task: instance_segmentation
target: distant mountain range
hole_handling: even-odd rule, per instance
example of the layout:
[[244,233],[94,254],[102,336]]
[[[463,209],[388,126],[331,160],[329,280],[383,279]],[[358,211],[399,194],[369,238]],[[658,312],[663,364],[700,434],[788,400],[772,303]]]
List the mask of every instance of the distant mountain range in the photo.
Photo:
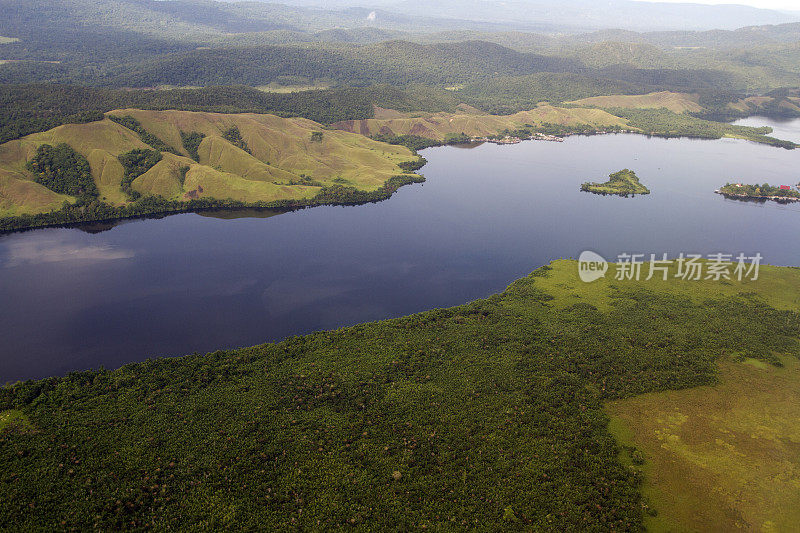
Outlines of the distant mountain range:
[[296,6],[332,9],[362,8],[410,15],[496,24],[505,24],[516,28],[552,26],[576,29],[592,29],[615,28],[638,30],[688,30],[735,29],[747,26],[800,22],[800,13],[763,9],[740,5],[720,5],[657,3],[627,0],[564,0],[556,2],[552,0],[440,0],[423,3],[416,0],[281,0],[276,2]]

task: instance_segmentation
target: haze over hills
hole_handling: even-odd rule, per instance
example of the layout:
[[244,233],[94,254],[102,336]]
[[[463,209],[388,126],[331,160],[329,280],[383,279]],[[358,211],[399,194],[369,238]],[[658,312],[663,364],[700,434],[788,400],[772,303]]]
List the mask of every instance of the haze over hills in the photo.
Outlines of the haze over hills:
[[618,28],[645,30],[678,30],[734,29],[746,26],[787,23],[800,20],[799,14],[732,4],[712,6],[692,3],[678,4],[642,2],[627,0],[611,0],[603,2],[588,0],[569,0],[558,2],[543,0],[445,0],[424,4],[411,0],[336,0],[332,2],[319,0],[283,0],[283,3],[297,6],[335,8],[342,9],[359,7],[419,16],[458,19],[490,23],[500,23],[514,27],[535,24],[587,29]]

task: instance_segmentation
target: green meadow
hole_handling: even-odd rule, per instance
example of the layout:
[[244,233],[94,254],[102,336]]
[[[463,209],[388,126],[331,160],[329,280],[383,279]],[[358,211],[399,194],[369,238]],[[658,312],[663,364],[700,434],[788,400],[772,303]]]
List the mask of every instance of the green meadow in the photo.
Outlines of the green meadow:
[[645,481],[642,492],[657,514],[647,517],[646,524],[650,531],[712,531],[716,530],[791,531],[800,521],[800,395],[800,364],[795,357],[780,358],[781,367],[748,358],[744,362],[727,359],[720,361],[718,384],[693,389],[648,394],[611,403],[608,408],[612,421],[610,428],[620,443],[637,448],[642,454],[645,463],[641,466]]

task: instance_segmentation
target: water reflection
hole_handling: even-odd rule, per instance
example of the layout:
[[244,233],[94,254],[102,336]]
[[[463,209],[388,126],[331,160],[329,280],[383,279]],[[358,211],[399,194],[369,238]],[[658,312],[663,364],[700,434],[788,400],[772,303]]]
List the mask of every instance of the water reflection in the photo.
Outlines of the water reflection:
[[[588,248],[610,259],[620,253],[761,253],[771,264],[800,265],[800,248],[791,245],[800,230],[800,206],[742,203],[722,198],[712,192],[729,181],[796,183],[799,153],[732,139],[712,141],[650,139],[631,135],[572,137],[563,143],[527,142],[511,146],[485,144],[466,150],[448,147],[425,150],[427,183],[403,188],[388,202],[351,207],[320,207],[281,214],[270,212],[219,213],[187,214],[128,222],[93,235],[77,229],[50,229],[0,236],[0,322],[4,325],[0,354],[0,381],[46,376],[103,365],[108,368],[147,358],[251,345],[303,333],[459,304],[503,290],[510,282],[554,258],[575,257]],[[632,168],[653,193],[647,197],[621,198],[581,194],[580,185],[624,168]],[[800,129],[800,121],[781,127]]]
[[107,244],[96,245],[78,242],[68,243],[58,236],[53,234],[45,238],[34,239],[20,238],[12,238],[3,244],[3,257],[0,263],[7,268],[23,265],[72,262],[77,263],[96,263],[134,258],[134,252]]

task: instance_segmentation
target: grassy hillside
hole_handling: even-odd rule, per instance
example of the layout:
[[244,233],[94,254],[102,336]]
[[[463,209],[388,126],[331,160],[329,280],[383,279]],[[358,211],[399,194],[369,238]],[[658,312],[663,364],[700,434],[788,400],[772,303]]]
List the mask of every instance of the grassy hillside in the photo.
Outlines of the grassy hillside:
[[27,179],[22,178],[16,173],[0,169],[0,212],[8,216],[12,216],[42,212],[58,209],[67,201],[71,200],[68,196],[62,195],[49,190]]
[[[626,453],[649,464],[660,451],[621,449],[608,428],[605,403],[648,393],[710,385],[718,380],[717,364],[735,364],[742,354],[763,366],[800,356],[800,302],[792,288],[800,282],[798,269],[763,268],[758,282],[662,281],[637,282],[601,280],[589,285],[579,282],[575,262],[560,261],[512,284],[503,294],[466,305],[239,350],[131,365],[116,371],[84,372],[0,389],[0,420],[8,421],[0,436],[0,527],[35,529],[170,527],[255,528],[266,523],[277,529],[356,529],[640,530],[648,508],[669,515],[665,500],[642,499],[639,486],[645,474],[625,460]],[[740,506],[758,504],[759,492],[749,487],[736,493]],[[776,424],[769,438],[792,439],[790,428]],[[779,410],[783,400],[765,393],[758,401]],[[687,494],[686,505],[701,505],[708,494]],[[723,445],[712,451],[736,462]]]
[[642,95],[615,95],[591,97],[569,102],[572,104],[582,106],[589,106],[603,108],[613,108],[654,109],[664,108],[676,113],[691,112],[695,113],[703,111],[703,107],[698,102],[698,97],[694,95],[663,91]]
[[332,127],[369,136],[381,134],[390,135],[413,135],[442,141],[449,135],[465,134],[471,137],[479,137],[495,135],[505,130],[513,130],[529,126],[540,127],[547,123],[562,126],[587,126],[598,129],[612,126],[627,127],[626,121],[599,109],[560,108],[548,105],[542,105],[531,110],[508,115],[491,115],[466,107],[455,113],[433,113],[397,114],[380,118],[335,123]]
[[267,93],[253,88],[240,86],[220,86],[198,89],[150,90],[120,90],[73,86],[40,85],[0,85],[0,143],[30,134],[47,130],[66,123],[82,123],[100,120],[104,112],[124,108],[196,111],[227,113],[247,113],[270,114],[286,117],[301,117],[327,124],[341,120],[372,118],[374,105],[408,111],[452,111],[459,102],[449,91],[420,86],[401,88],[382,86],[307,91],[296,93]]
[[800,117],[800,98],[793,96],[755,96],[737,100],[728,104],[728,108],[744,116],[759,114],[775,117],[793,118]]
[[[93,179],[99,191],[98,200],[110,205],[122,206],[128,204],[132,193],[180,202],[201,199],[232,200],[248,204],[311,199],[327,188],[349,187],[359,191],[376,192],[391,178],[405,173],[398,165],[416,158],[407,148],[380,143],[359,135],[325,129],[322,125],[306,119],[286,119],[270,115],[248,114],[229,115],[212,113],[123,109],[110,112],[107,116],[132,118],[136,131],[108,119],[82,124],[69,124],[0,145],[0,216],[48,212],[76,199],[59,195],[36,182],[36,175],[26,166],[40,146],[66,144],[88,161]],[[152,150],[152,145],[164,151],[154,166],[143,169],[131,178],[129,194],[123,181],[127,173],[119,157],[135,150]],[[202,140],[197,148],[197,160],[192,159],[182,140],[181,132],[202,134]],[[245,150],[225,138],[232,129],[238,131]]]
[[[205,135],[198,151],[200,164],[239,176],[249,181],[288,185],[308,179],[319,183],[323,186],[346,182],[363,190],[375,190],[393,175],[401,173],[397,163],[413,160],[413,156],[407,149],[376,142],[366,138],[335,130],[328,130],[319,124],[303,118],[285,119],[271,115],[249,114],[232,115],[167,111],[122,110],[109,113],[116,115],[130,115],[137,119],[146,130],[188,156],[181,142],[180,132],[198,132]],[[246,153],[221,137],[224,132],[236,125],[252,154]],[[322,132],[322,139],[319,143],[312,140],[313,132]]]
[[574,107],[559,107],[543,104],[531,110],[508,115],[490,115],[463,104],[456,113],[382,113],[371,119],[339,122],[332,125],[336,129],[389,139],[394,136],[410,136],[443,142],[454,136],[479,137],[498,135],[516,135],[526,138],[535,132],[555,134],[582,133],[610,130],[625,130],[663,137],[688,137],[714,139],[733,137],[790,149],[797,147],[794,143],[769,137],[770,128],[754,128],[700,119],[685,112],[677,113],[664,108],[663,104],[676,106],[697,106],[692,97],[670,93],[655,93],[643,97],[618,95],[587,100],[596,103],[622,103],[627,106],[605,109]]

